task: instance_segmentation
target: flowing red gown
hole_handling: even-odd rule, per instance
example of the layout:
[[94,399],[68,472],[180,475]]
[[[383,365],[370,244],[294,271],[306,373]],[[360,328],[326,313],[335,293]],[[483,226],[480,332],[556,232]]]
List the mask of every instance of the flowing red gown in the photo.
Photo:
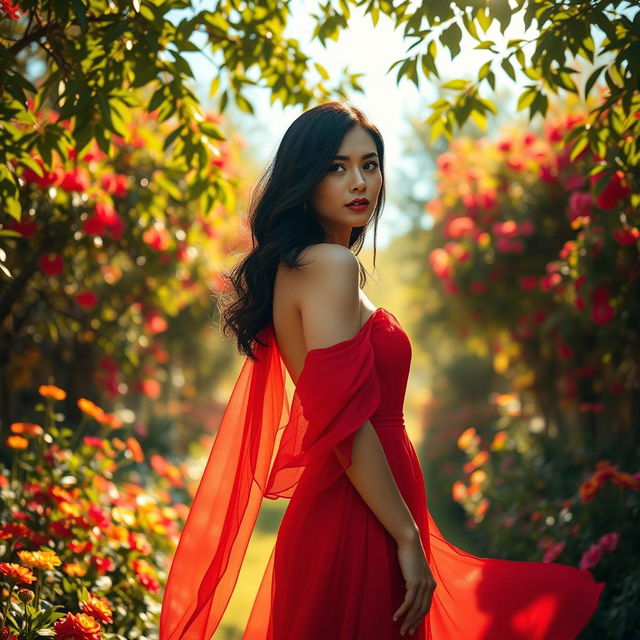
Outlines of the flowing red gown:
[[[271,324],[261,332],[255,350],[257,360],[246,359],[226,409],[171,566],[163,598],[159,640],[211,640],[231,596],[263,498],[290,498],[273,550],[252,609],[243,640],[393,640],[410,637],[425,640],[568,640],[576,637],[595,610],[604,584],[595,582],[590,572],[558,563],[514,561],[474,556],[444,540],[429,512],[420,463],[403,425],[403,404],[411,356],[410,341],[394,316],[378,307],[353,338],[308,352],[290,405],[285,390],[285,370]],[[354,433],[368,418],[377,432],[399,488],[419,528],[423,546],[437,584],[430,611],[411,637],[399,635],[404,616],[394,623],[391,618],[405,597],[405,583],[398,564],[396,543],[357,492],[346,475]]]

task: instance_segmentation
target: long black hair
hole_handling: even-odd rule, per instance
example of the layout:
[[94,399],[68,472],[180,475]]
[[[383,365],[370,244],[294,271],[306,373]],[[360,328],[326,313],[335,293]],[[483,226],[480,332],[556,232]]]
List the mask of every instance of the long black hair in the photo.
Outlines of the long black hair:
[[[260,331],[272,321],[272,302],[276,271],[281,260],[289,269],[304,266],[298,259],[300,252],[307,246],[327,241],[327,234],[313,212],[309,199],[312,190],[326,175],[346,133],[356,125],[363,127],[372,137],[375,143],[383,181],[373,216],[365,226],[352,228],[348,246],[357,255],[363,244],[366,231],[372,220],[374,228],[374,267],[377,224],[384,202],[384,146],[381,134],[362,111],[344,100],[324,103],[305,111],[287,129],[274,157],[260,178],[250,198],[248,216],[253,244],[253,248],[233,270],[221,276],[230,286],[226,287],[232,298],[223,292],[217,300],[222,322],[222,332],[226,336],[230,329],[235,336],[239,351],[255,360],[252,344]],[[359,273],[361,287],[366,281],[366,273],[361,263]]]

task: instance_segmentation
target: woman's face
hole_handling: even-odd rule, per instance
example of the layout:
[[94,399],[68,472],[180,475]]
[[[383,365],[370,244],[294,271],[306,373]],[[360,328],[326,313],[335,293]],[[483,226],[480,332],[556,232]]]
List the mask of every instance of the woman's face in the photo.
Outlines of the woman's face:
[[[364,226],[373,214],[382,185],[382,179],[376,147],[373,137],[363,127],[356,125],[346,133],[332,165],[325,176],[314,188],[310,197],[311,205],[322,225],[334,241],[347,246],[352,228]],[[365,207],[351,208],[346,205],[358,198],[369,200]]]

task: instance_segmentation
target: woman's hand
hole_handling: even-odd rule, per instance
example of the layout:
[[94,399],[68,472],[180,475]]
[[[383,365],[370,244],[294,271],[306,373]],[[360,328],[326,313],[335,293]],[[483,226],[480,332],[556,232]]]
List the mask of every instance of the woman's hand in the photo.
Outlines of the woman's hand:
[[392,620],[396,620],[403,614],[407,613],[401,628],[401,635],[404,635],[408,630],[411,635],[430,609],[434,590],[437,586],[435,580],[427,563],[425,552],[417,529],[415,534],[398,542],[398,558],[407,589],[404,601],[394,615]]

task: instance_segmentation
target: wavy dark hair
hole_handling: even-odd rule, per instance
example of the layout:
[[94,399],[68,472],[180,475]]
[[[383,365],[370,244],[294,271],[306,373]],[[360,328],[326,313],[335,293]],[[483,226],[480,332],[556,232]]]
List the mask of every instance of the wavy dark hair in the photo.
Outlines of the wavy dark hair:
[[[384,204],[385,191],[384,168],[384,146],[381,134],[362,111],[345,100],[323,103],[306,111],[291,124],[285,133],[275,155],[260,178],[249,200],[248,220],[251,232],[253,248],[231,272],[222,274],[227,290],[217,299],[222,325],[222,332],[226,337],[231,330],[237,341],[238,351],[255,360],[252,344],[262,329],[272,321],[272,303],[275,278],[280,261],[290,268],[305,266],[299,259],[300,252],[308,246],[327,241],[327,234],[314,213],[309,200],[312,190],[326,175],[346,133],[356,125],[363,127],[372,137],[376,146],[382,178],[382,186],[373,215],[365,226],[352,228],[348,246],[357,255],[363,244],[366,231],[373,220],[374,234],[374,267],[375,261],[377,224]],[[360,287],[366,283],[366,271],[360,263],[359,273]]]

